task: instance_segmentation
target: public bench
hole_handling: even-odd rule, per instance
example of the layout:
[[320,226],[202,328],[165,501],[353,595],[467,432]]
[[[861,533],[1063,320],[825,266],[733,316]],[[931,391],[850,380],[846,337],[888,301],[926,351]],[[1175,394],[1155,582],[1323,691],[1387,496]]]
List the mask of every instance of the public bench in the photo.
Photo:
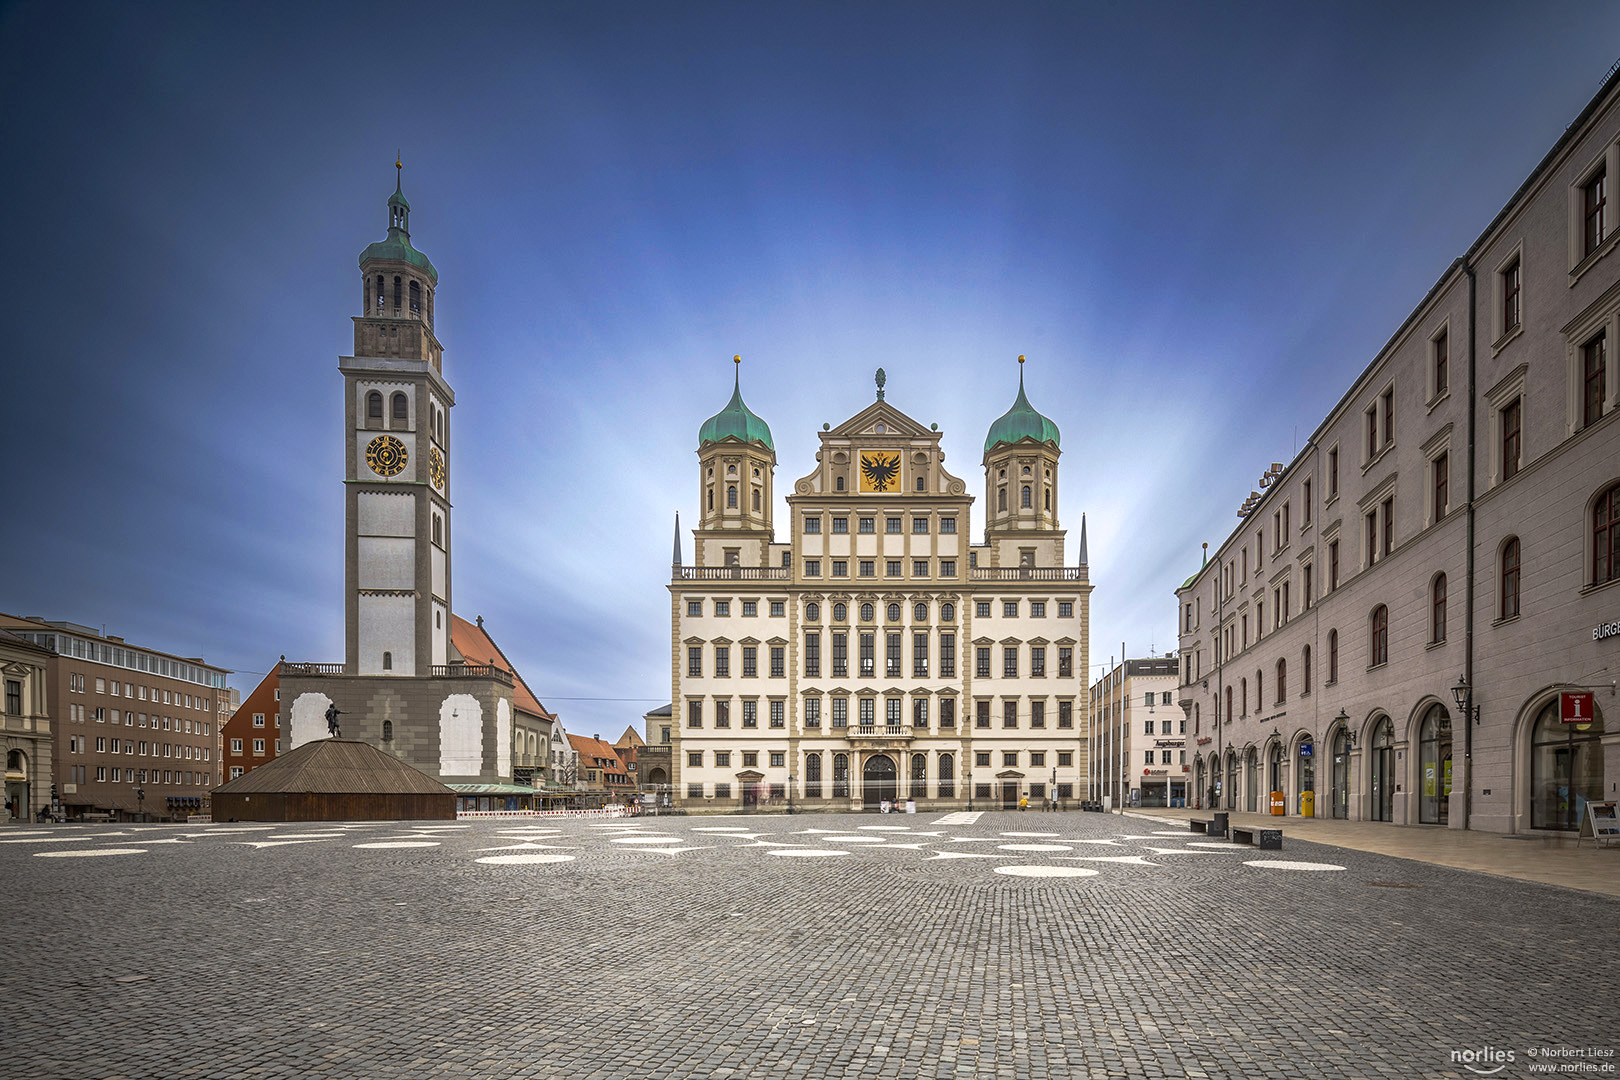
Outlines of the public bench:
[[1204,834],[1211,837],[1225,837],[1228,832],[1228,814],[1223,812],[1216,812],[1211,820],[1191,819],[1189,823],[1191,831]]
[[1252,845],[1262,850],[1282,850],[1282,833],[1280,829],[1271,829],[1249,826],[1236,826],[1231,828],[1231,842],[1241,844]]

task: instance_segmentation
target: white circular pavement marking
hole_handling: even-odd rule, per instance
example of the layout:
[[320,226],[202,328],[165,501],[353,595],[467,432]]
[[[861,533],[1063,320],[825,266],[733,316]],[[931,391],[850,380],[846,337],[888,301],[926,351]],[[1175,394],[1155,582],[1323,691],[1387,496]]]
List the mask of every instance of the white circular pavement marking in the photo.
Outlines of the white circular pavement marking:
[[884,838],[879,837],[852,835],[842,836],[824,836],[820,838],[823,842],[836,843],[879,844],[884,843]]
[[20,837],[0,839],[0,844],[20,844],[77,841],[82,840],[105,839],[105,836],[99,836],[92,834],[83,834],[79,835],[41,836]]
[[329,839],[342,837],[344,833],[293,833],[291,834],[277,834],[269,839],[281,840],[292,839]]
[[616,838],[609,842],[619,844],[656,845],[679,845],[685,842],[678,837],[656,836],[638,836],[634,837]]
[[1197,834],[1189,831],[1175,830],[1166,830],[1164,831],[1155,831],[1150,834],[1154,836],[1170,836],[1186,838]]
[[1253,860],[1247,861],[1243,865],[1271,869],[1302,871],[1344,871],[1345,867],[1332,864],[1277,860]]
[[1203,841],[1193,841],[1186,846],[1207,849],[1212,849],[1236,852],[1242,849],[1229,842]]
[[696,827],[692,831],[723,833],[730,832],[746,833],[752,831],[745,827]]
[[872,831],[895,831],[910,832],[909,827],[902,826],[882,825],[868,825],[857,827],[861,830]]
[[420,848],[440,846],[439,841],[405,840],[371,842],[352,845],[354,848],[365,849]]
[[126,855],[147,853],[144,848],[102,848],[100,849],[75,849],[34,853],[35,857],[61,858],[108,856]]
[[1002,844],[998,845],[999,850],[1013,851],[1036,852],[1069,851],[1074,850],[1067,845],[1057,844],[1037,844]]
[[488,856],[479,858],[474,861],[485,864],[504,865],[561,863],[574,860],[575,856],[556,854],[515,854]]
[[996,873],[1010,876],[1029,877],[1079,878],[1099,875],[1099,871],[1087,868],[1047,866],[1041,865],[1013,865],[993,868]]
[[827,849],[787,849],[785,850],[773,850],[766,853],[770,856],[800,858],[832,857],[849,855],[849,852]]
[[1049,838],[1054,838],[1061,835],[1055,832],[1003,832],[999,835],[1006,837]]

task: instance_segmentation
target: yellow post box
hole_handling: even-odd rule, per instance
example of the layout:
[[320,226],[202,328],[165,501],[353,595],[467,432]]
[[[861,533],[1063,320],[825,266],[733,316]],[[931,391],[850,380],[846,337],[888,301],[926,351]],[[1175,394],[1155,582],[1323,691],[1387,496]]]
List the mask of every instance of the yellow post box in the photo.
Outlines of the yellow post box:
[[1299,811],[1301,816],[1306,817],[1314,817],[1314,791],[1305,791],[1300,793],[1299,799],[1300,807]]

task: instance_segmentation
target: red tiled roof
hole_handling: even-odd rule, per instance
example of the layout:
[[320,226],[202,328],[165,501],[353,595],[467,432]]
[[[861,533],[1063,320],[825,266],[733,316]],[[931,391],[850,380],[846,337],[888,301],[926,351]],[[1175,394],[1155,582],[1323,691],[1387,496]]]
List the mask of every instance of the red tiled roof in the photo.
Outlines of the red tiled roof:
[[553,717],[539,702],[484,628],[452,614],[451,642],[463,658],[471,663],[491,665],[511,673],[514,680],[513,705],[519,710],[548,719]]

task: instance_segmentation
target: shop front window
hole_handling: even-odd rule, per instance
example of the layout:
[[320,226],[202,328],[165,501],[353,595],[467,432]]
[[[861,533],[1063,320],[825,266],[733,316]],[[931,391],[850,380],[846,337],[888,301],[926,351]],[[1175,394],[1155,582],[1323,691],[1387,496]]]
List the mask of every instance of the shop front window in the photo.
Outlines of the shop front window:
[[1380,718],[1375,726],[1370,757],[1370,815],[1372,820],[1386,822],[1392,821],[1394,778],[1393,724],[1388,716]]
[[1343,819],[1348,817],[1350,762],[1349,738],[1346,729],[1340,728],[1335,731],[1332,741],[1333,752],[1331,781],[1332,787],[1331,817]]
[[1584,724],[1566,724],[1561,721],[1559,698],[1555,696],[1539,713],[1532,733],[1532,785],[1531,826],[1540,829],[1577,830],[1585,814],[1588,801],[1601,801],[1605,797],[1602,737],[1604,731],[1602,713],[1594,706],[1592,723]]
[[1442,705],[1435,704],[1425,713],[1420,726],[1419,755],[1419,822],[1429,824],[1447,824],[1449,820],[1449,804],[1452,785],[1452,733],[1450,716]]

